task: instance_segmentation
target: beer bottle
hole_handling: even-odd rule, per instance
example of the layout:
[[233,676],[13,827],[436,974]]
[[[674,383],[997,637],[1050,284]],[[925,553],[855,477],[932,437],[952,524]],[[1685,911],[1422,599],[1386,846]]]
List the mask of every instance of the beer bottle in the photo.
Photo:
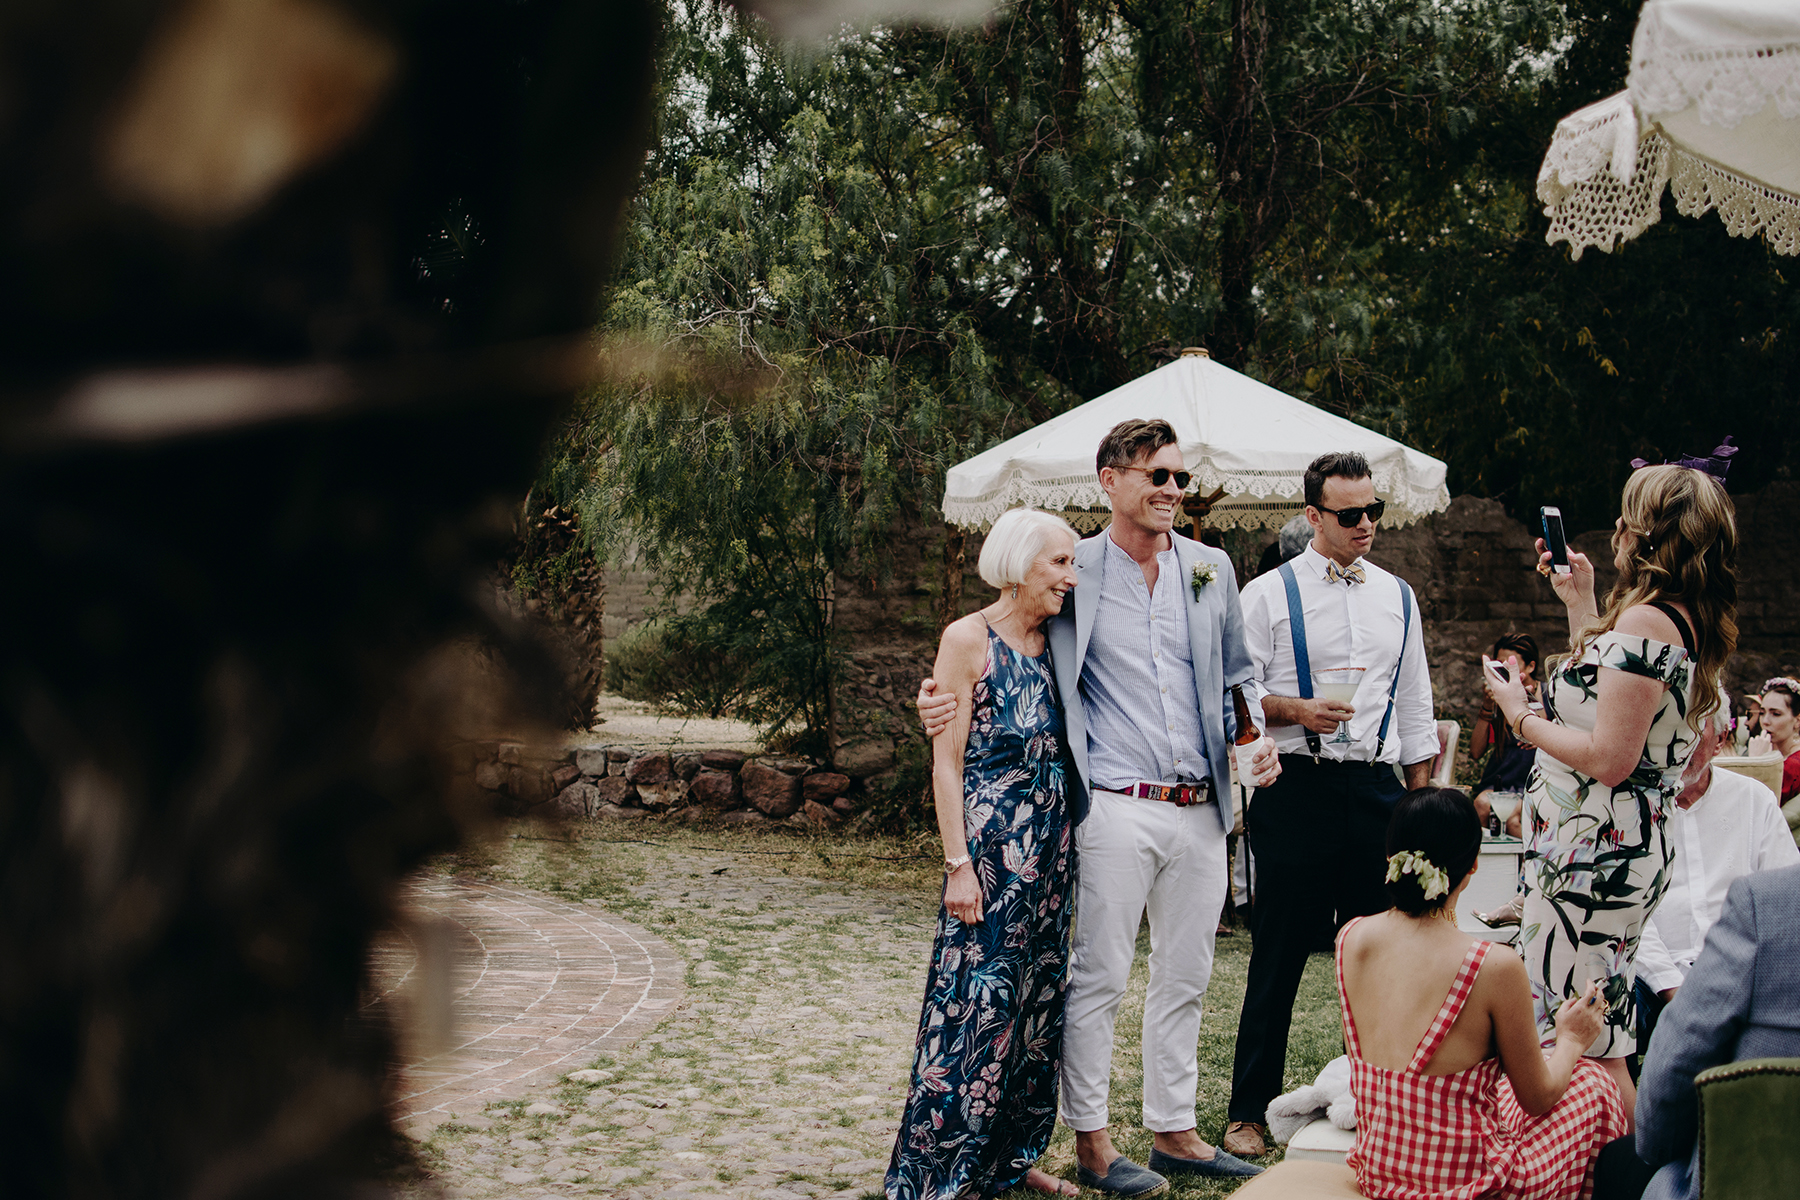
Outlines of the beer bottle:
[[1251,761],[1261,740],[1261,736],[1251,718],[1249,707],[1244,695],[1242,685],[1235,685],[1231,688],[1234,716],[1237,727],[1233,752],[1240,782],[1250,784],[1254,774]]

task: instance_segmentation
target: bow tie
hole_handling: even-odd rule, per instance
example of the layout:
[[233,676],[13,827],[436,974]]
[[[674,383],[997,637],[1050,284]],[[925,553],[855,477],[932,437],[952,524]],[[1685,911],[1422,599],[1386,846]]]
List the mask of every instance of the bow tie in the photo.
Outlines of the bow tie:
[[1360,584],[1366,581],[1364,569],[1360,564],[1353,564],[1347,567],[1340,567],[1336,562],[1327,562],[1326,578],[1328,582],[1334,583],[1342,581],[1347,584]]

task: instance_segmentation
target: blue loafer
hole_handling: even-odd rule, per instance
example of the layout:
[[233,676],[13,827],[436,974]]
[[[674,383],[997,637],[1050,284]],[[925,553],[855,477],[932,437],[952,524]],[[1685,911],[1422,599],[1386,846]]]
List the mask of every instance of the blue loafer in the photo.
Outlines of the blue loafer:
[[1221,1148],[1216,1148],[1212,1159],[1193,1159],[1177,1157],[1153,1150],[1149,1159],[1150,1171],[1166,1175],[1187,1175],[1211,1177],[1245,1177],[1261,1174],[1265,1169],[1240,1159]]
[[1131,1198],[1156,1196],[1167,1190],[1170,1184],[1166,1178],[1133,1162],[1121,1155],[1112,1160],[1105,1175],[1101,1175],[1084,1166],[1078,1166],[1078,1179],[1083,1186],[1114,1195]]

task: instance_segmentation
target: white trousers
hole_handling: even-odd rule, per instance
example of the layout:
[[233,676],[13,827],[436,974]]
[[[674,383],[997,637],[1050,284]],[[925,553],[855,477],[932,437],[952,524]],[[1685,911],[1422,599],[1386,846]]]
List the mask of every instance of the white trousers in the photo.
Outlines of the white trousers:
[[1089,812],[1078,829],[1079,882],[1065,1014],[1060,1099],[1062,1121],[1077,1133],[1106,1129],[1115,1020],[1130,976],[1141,919],[1148,912],[1151,941],[1149,976],[1142,1031],[1144,1125],[1158,1133],[1196,1127],[1197,1047],[1203,999],[1213,966],[1216,930],[1230,883],[1224,832],[1214,805],[1184,807],[1095,790]]

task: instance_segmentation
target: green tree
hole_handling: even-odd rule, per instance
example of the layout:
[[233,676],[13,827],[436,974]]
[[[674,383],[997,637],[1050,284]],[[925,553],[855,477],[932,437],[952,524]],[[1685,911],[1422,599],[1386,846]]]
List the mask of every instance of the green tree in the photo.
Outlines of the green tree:
[[982,29],[956,33],[880,28],[807,55],[781,48],[733,11],[703,3],[670,9],[659,132],[601,327],[616,367],[578,412],[546,472],[545,495],[582,510],[585,528],[610,545],[629,533],[669,584],[700,602],[675,628],[680,647],[718,668],[686,702],[731,707],[820,736],[830,717],[832,579],[880,573],[882,537],[897,514],[928,512],[947,464],[1140,374],[1181,345],[1201,340],[1227,363],[1446,457],[1453,491],[1500,496],[1518,508],[1557,499],[1577,529],[1606,520],[1628,457],[1710,447],[1721,433],[1716,391],[1750,399],[1740,425],[1749,482],[1767,476],[1792,430],[1792,347],[1793,294],[1761,245],[1726,240],[1714,221],[1673,220],[1611,257],[1546,247],[1532,182],[1556,117],[1621,85],[1634,6],[1611,0],[1562,5],[1543,0],[1293,0],[1012,0]]

